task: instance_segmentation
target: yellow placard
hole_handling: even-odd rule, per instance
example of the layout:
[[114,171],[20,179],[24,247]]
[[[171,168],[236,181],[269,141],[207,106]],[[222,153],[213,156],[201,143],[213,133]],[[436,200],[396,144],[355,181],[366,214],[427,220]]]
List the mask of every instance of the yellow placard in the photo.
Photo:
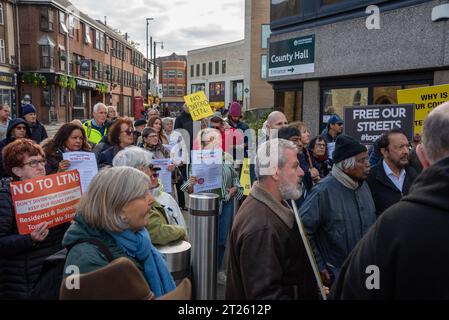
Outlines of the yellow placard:
[[214,113],[210,106],[204,91],[200,91],[190,95],[184,96],[184,100],[189,109],[191,117],[193,121],[197,121],[202,119],[213,115]]
[[250,169],[249,163],[249,159],[247,158],[245,158],[243,162],[242,170],[241,173],[240,182],[244,189],[244,193],[243,194],[244,196],[248,196],[250,194],[251,188]]
[[398,104],[409,104],[411,103],[416,104],[415,111],[415,134],[422,132],[423,123],[428,114],[435,108],[439,105],[444,102],[449,101],[449,85],[439,85],[437,86],[423,87],[411,89],[399,90],[397,91],[398,99]]

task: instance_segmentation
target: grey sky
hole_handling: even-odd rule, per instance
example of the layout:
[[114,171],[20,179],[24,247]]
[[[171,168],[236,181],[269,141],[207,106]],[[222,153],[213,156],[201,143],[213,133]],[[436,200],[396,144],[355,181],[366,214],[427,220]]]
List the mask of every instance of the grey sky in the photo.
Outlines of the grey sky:
[[154,0],[148,1],[140,0],[110,1],[70,0],[78,9],[95,19],[104,21],[104,16],[107,16],[107,25],[120,30],[123,34],[127,32],[131,39],[140,43],[139,49],[145,56],[146,52],[146,18],[150,17],[156,20],[150,21],[149,31],[154,40],[164,42],[164,50],[158,45],[157,56],[164,56],[172,53],[185,54],[190,50],[244,39],[244,0]]

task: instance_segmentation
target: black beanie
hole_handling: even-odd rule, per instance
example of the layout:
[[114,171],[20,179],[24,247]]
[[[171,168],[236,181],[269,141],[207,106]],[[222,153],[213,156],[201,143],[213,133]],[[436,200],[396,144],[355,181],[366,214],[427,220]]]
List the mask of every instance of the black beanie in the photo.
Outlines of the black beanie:
[[334,163],[338,163],[344,160],[352,157],[360,153],[367,151],[366,147],[351,137],[346,135],[339,135],[336,140],[335,149],[333,153],[333,159],[332,159]]

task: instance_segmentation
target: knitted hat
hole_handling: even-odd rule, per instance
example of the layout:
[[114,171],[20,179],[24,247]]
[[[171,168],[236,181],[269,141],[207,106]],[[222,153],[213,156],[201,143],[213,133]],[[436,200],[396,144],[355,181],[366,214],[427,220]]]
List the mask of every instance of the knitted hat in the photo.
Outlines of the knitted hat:
[[36,109],[32,104],[28,104],[22,107],[22,117],[23,117],[28,114],[31,113],[36,113]]
[[228,116],[239,117],[241,117],[242,113],[241,106],[238,102],[233,102],[230,107],[229,110]]
[[142,125],[146,125],[147,123],[148,122],[144,119],[138,119],[140,120],[136,120],[134,123],[134,127],[137,127]]
[[351,137],[346,135],[339,135],[336,140],[335,149],[333,153],[333,162],[338,163],[342,161],[352,157],[360,153],[367,151],[366,147]]

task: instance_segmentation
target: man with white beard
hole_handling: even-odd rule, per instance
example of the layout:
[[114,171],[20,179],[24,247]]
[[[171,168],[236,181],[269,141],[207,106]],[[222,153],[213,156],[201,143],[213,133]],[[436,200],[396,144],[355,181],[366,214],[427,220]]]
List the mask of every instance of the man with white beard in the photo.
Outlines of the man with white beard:
[[250,194],[244,202],[236,215],[231,232],[228,271],[226,287],[226,299],[237,300],[247,299],[252,300],[266,299],[270,300],[285,299],[318,299],[318,290],[314,282],[314,276],[295,219],[294,212],[286,201],[299,198],[301,194],[300,183],[304,173],[300,167],[297,157],[297,147],[290,141],[279,139],[274,139],[264,143],[258,148],[255,167],[258,180],[254,185]]

